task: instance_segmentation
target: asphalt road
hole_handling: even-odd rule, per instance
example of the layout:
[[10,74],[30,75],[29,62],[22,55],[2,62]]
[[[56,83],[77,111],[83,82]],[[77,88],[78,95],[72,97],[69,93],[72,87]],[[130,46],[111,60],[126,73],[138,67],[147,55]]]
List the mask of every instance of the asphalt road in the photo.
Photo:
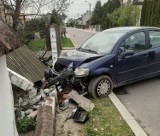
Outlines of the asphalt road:
[[95,34],[95,32],[87,31],[79,29],[73,28],[67,28],[67,33],[74,43],[76,47],[80,47],[85,41],[93,35]]
[[[124,87],[124,89],[119,88],[118,90],[125,90],[127,93],[116,94],[121,101],[126,107],[134,117],[144,129],[147,133],[150,136],[160,136],[160,90],[160,78],[156,77],[154,78],[129,85]],[[73,41],[76,45],[78,47],[87,39],[96,33],[94,33],[76,29],[72,28],[68,28],[67,30],[68,34]]]
[[124,89],[127,93],[126,94],[118,95],[117,96],[134,117],[144,129],[149,136],[160,136],[160,106],[159,108],[160,100],[160,77],[156,77],[154,78],[129,85],[124,87]]

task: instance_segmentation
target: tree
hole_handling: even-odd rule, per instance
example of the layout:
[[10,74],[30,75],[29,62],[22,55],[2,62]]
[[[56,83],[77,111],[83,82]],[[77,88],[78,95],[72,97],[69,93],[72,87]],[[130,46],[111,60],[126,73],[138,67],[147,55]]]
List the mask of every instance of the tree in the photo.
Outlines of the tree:
[[160,13],[159,15],[160,11],[160,1],[158,0],[144,0],[144,2],[142,8],[141,21],[141,25],[144,26],[160,26]]
[[112,14],[108,14],[108,17],[111,21],[113,26],[133,26],[137,25],[138,21],[139,23],[140,10],[137,6],[133,5],[128,3],[129,4],[124,5],[123,8],[121,7],[117,9],[116,8]]
[[102,8],[102,21],[101,25],[103,29],[109,28],[112,27],[112,23],[108,17],[107,15],[112,13],[113,11],[119,7],[120,7],[120,1],[118,0],[108,0],[108,2],[103,5]]
[[29,11],[29,14],[36,15],[42,14],[41,10],[45,8],[46,7],[50,6],[51,10],[55,9],[57,12],[58,13],[62,13],[66,10],[70,3],[70,0],[46,0],[48,1],[44,0],[0,0],[0,4],[1,2],[3,6],[9,9],[9,14],[11,15],[13,22],[13,28],[16,32],[18,25],[19,21],[20,23],[20,18],[22,11],[25,12],[25,11]]
[[50,24],[54,24],[52,23],[59,25],[60,25],[60,24],[62,21],[60,17],[60,14],[58,13],[59,12],[54,9],[52,12],[52,14],[50,20]]
[[91,20],[92,25],[100,24],[101,22],[101,17],[100,16],[102,15],[102,11],[101,2],[99,1],[98,0],[95,6]]

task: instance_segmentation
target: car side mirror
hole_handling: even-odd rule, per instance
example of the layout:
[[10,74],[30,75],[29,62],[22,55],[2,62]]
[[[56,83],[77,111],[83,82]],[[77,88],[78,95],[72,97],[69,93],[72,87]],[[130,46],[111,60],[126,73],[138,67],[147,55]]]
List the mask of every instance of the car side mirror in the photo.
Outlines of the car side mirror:
[[122,53],[121,58],[121,59],[125,59],[126,57],[134,55],[134,51],[132,50],[127,50],[126,52]]

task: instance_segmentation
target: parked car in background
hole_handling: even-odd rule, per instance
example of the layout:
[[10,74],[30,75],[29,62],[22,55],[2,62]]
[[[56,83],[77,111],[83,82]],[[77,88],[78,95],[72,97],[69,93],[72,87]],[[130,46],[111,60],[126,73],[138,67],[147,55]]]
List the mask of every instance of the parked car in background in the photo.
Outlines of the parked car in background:
[[156,76],[160,74],[160,28],[150,27],[121,27],[119,28],[114,28],[108,29],[96,34],[89,39],[79,48],[73,51],[65,53],[64,55],[59,57],[54,67],[54,68],[57,73],[61,73],[63,71],[68,68],[72,68],[74,72],[74,75],[70,76],[69,80],[71,84],[77,86],[81,86],[82,91],[86,91],[93,97],[106,97],[113,89],[113,88],[132,83],[143,79],[150,78]]

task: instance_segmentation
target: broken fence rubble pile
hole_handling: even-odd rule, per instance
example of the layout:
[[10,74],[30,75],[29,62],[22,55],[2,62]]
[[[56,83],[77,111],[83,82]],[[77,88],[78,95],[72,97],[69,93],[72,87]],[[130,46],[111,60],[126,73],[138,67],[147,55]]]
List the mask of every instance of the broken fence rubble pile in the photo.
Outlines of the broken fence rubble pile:
[[[71,100],[75,102],[76,104],[76,108],[73,108],[72,112],[68,115],[64,121],[65,122],[69,119],[73,118],[75,122],[85,123],[88,119],[89,112],[92,111],[95,106],[90,100],[83,96],[87,93],[85,93],[80,95],[77,91],[73,90],[71,87],[67,88],[65,82],[63,85],[61,81],[65,76],[67,74],[65,72],[63,76],[63,74],[59,76],[49,79],[51,82],[46,81],[42,82],[43,81],[38,81],[34,83],[33,87],[28,89],[28,93],[26,97],[22,98],[19,98],[19,102],[15,107],[16,117],[18,118],[22,118],[25,116],[30,117],[35,119],[40,113],[38,112],[47,112],[44,110],[39,110],[44,108],[41,108],[46,105],[49,106],[52,110],[52,122],[55,118],[54,119],[55,114],[54,112],[56,108],[52,105],[56,106],[57,111],[59,112],[69,108],[69,106],[71,102]],[[37,124],[35,132],[36,135],[39,135],[40,132],[36,129],[44,123],[46,122],[42,122],[48,120],[47,117],[41,121],[39,120],[41,119],[36,120]],[[44,129],[44,131],[52,132],[54,131],[49,131]]]
[[[35,88],[31,88],[33,89],[28,90],[28,96],[27,96],[24,98],[19,98],[19,103],[15,106],[16,108],[16,114],[18,118],[21,118],[25,116],[36,118],[35,117],[37,113],[38,108],[39,110],[39,106],[44,105],[47,100],[53,98],[51,97],[55,97],[55,98],[57,102],[57,92],[54,86],[52,87],[54,88],[46,89],[42,89],[38,92],[39,91]],[[29,109],[24,108],[26,107],[29,107]]]
[[[52,88],[42,89],[41,88],[39,92],[36,88],[29,89],[27,98],[19,98],[19,102],[17,106],[16,104],[16,114],[18,118],[22,118],[22,117],[26,116],[30,117],[35,118],[38,112],[39,107],[43,105],[46,105],[47,101],[48,101],[54,97],[57,105],[57,111],[68,109],[71,98],[77,105],[77,107],[73,109],[72,113],[68,116],[64,122],[72,118],[77,122],[86,122],[88,118],[88,112],[92,111],[95,106],[94,105],[91,101],[82,95],[79,95],[77,91],[74,90],[66,92],[68,93],[67,95],[65,91],[58,92],[56,88],[56,86],[52,86]],[[58,96],[60,92],[61,93],[63,92],[62,96],[61,97],[62,101],[58,100]],[[26,108],[29,104],[29,109],[24,108],[26,105]]]

